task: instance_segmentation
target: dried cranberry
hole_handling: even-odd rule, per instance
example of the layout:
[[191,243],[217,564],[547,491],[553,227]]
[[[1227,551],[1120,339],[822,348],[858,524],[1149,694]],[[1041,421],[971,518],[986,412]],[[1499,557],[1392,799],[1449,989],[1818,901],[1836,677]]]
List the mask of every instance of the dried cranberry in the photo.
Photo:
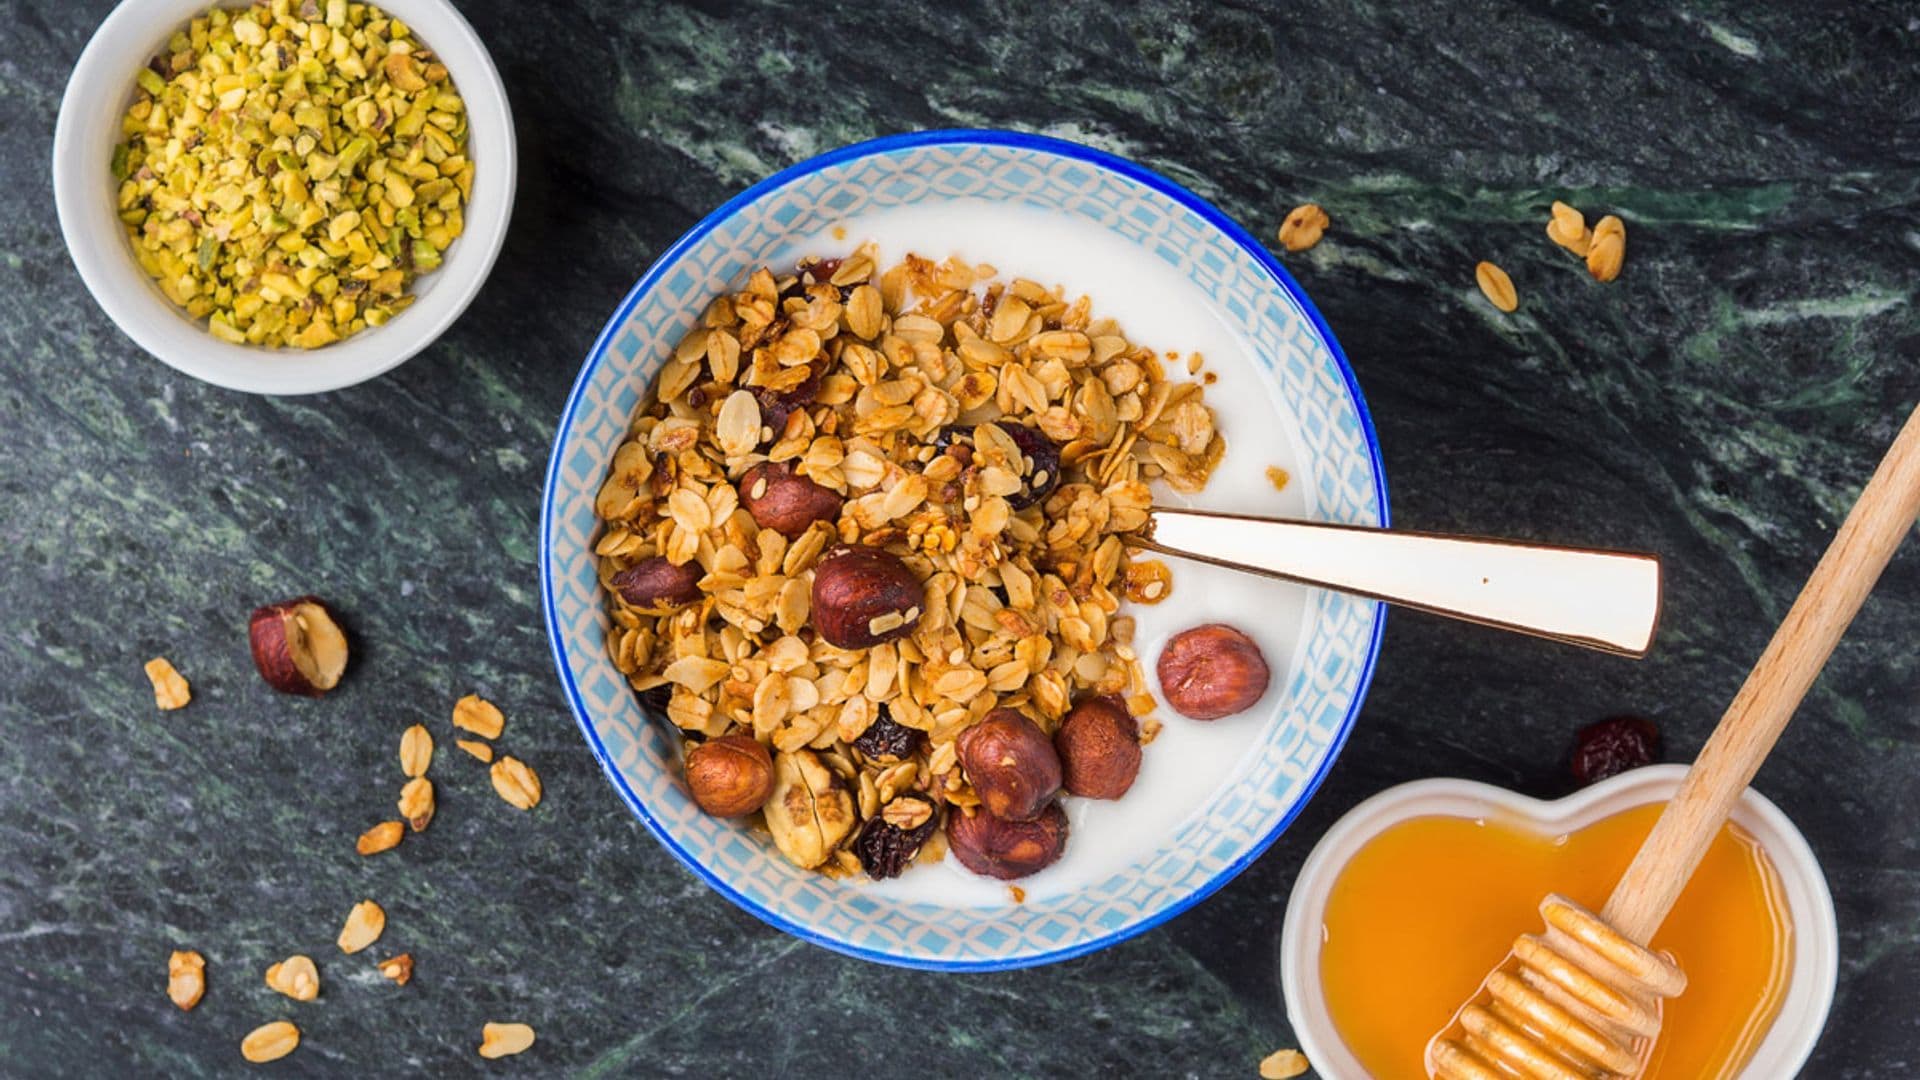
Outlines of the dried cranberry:
[[1577,784],[1585,786],[1634,768],[1651,764],[1658,759],[1661,745],[1660,731],[1651,721],[1640,717],[1621,716],[1599,721],[1580,730],[1570,769]]
[[[1007,421],[995,421],[996,425],[1010,437],[1026,459],[1029,467],[1022,477],[1022,489],[1007,497],[1008,505],[1016,511],[1032,506],[1044,500],[1058,485],[1060,477],[1060,449],[1054,442],[1036,428]],[[936,435],[933,445],[938,452],[953,452],[958,456],[971,454],[973,429],[964,425],[949,425]]]
[[782,437],[788,418],[813,402],[820,389],[820,369],[814,368],[803,382],[788,391],[775,391],[762,387],[753,389],[753,393],[761,409],[763,425],[772,430],[775,441]]
[[927,808],[928,814],[922,823],[910,830],[903,829],[878,816],[868,819],[855,841],[854,850],[863,868],[872,879],[879,880],[896,877],[911,864],[928,838],[936,831],[939,825],[939,814],[932,802],[918,795],[904,794],[895,799],[895,804],[905,801],[921,803]]
[[924,737],[922,732],[899,723],[892,719],[886,705],[881,705],[877,717],[852,745],[870,760],[905,760],[916,753]]

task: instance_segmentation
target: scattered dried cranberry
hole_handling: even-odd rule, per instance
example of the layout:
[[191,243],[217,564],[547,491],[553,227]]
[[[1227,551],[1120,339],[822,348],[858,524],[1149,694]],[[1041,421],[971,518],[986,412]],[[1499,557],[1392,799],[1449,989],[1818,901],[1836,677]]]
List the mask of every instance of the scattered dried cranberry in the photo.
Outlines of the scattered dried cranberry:
[[1586,786],[1628,770],[1651,764],[1659,758],[1661,744],[1660,731],[1651,721],[1640,717],[1621,716],[1600,721],[1580,729],[1571,762],[1571,770],[1576,783]]
[[916,753],[924,737],[922,732],[899,723],[891,718],[890,711],[882,704],[877,717],[851,745],[870,760],[905,760]]
[[926,805],[928,812],[926,819],[911,830],[902,829],[879,816],[868,819],[855,841],[854,850],[863,868],[872,879],[879,880],[896,877],[911,864],[925,842],[939,827],[939,813],[930,800],[917,795],[902,794],[894,802],[911,801]]
[[[1037,428],[1005,421],[995,421],[996,425],[1010,437],[1026,459],[1027,470],[1022,474],[1022,489],[1006,498],[1009,506],[1016,511],[1032,506],[1044,500],[1058,485],[1060,477],[1060,448]],[[936,451],[947,452],[951,448],[966,454],[971,454],[973,429],[964,425],[951,425],[942,429],[934,441]]]

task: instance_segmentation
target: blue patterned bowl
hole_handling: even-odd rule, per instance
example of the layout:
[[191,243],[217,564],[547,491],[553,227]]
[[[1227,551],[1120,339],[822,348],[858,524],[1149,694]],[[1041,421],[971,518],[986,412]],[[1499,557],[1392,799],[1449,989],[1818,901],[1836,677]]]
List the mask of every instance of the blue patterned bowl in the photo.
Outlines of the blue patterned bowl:
[[1164,843],[1103,881],[1020,904],[937,903],[906,899],[792,868],[762,836],[701,813],[683,787],[675,737],[663,719],[649,719],[603,647],[609,623],[596,578],[594,498],[633,412],[663,361],[709,300],[809,235],[855,215],[946,200],[991,199],[1088,221],[1197,287],[1218,319],[1251,347],[1299,453],[1295,475],[1307,513],[1325,520],[1385,526],[1388,512],[1378,449],[1359,389],[1332,335],[1297,284],[1251,236],[1192,193],[1135,164],[1077,144],[1017,133],[953,130],[883,138],[825,154],[768,178],[714,211],[657,260],[625,299],[592,348],[565,406],[549,468],[541,524],[542,602],[561,682],[587,741],[622,799],[670,852],[720,893],[782,931],[863,959],[938,970],[991,970],[1042,964],[1092,952],[1160,924],[1222,886],[1276,840],[1324,778],[1357,715],[1378,654],[1383,610],[1371,602],[1315,590],[1306,598],[1302,633],[1270,716],[1236,718],[1263,726],[1248,758]]

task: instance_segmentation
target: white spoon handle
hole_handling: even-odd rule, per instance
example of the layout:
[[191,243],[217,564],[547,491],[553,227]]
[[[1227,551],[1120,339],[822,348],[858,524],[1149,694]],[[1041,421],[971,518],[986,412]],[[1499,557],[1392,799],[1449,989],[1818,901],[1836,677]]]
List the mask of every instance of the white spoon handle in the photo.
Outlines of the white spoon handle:
[[1661,605],[1661,566],[1654,555],[1555,547],[1513,541],[1458,537],[1157,507],[1144,547],[1165,553],[1385,601],[1425,611],[1630,656],[1642,656],[1650,648]]

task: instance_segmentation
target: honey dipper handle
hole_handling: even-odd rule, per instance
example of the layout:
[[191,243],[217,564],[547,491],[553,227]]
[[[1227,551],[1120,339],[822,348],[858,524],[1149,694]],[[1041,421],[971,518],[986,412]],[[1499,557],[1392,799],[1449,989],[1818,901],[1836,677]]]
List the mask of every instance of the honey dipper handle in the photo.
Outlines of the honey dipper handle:
[[1601,916],[1621,933],[1644,946],[1660,926],[1737,800],[1776,741],[1899,544],[1920,515],[1920,408],[1916,408],[1854,505],[1782,623],[1610,897]]

